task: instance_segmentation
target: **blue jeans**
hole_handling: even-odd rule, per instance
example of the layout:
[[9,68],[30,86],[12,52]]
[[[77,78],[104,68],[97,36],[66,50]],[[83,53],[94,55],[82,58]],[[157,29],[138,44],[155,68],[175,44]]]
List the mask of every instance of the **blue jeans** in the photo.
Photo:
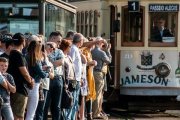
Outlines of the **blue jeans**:
[[76,87],[76,89],[72,94],[74,98],[74,105],[72,106],[71,113],[71,120],[75,120],[76,119],[76,115],[75,117],[77,111],[79,110],[79,101],[80,87],[80,82],[76,82],[78,83]]
[[47,120],[49,105],[50,107],[52,116],[52,120],[61,120],[61,101],[62,97],[63,85],[63,78],[60,76],[55,76],[53,80],[50,81],[50,86],[47,97],[45,105],[44,114],[44,115],[43,119],[46,120]]
[[44,89],[43,90],[44,96],[44,100],[43,101],[39,101],[38,104],[36,111],[36,118],[35,116],[36,120],[43,120],[43,117],[44,109],[47,97],[48,90]]
[[79,101],[80,87],[80,82],[77,82],[77,84],[76,89],[72,92],[73,98],[73,103],[74,103],[72,107],[68,109],[63,109],[63,120],[75,120],[76,116],[76,112],[77,112],[79,108],[79,103],[78,105]]
[[11,108],[10,103],[5,103],[5,105],[2,105],[1,110],[1,114],[5,120],[14,120],[14,118],[13,113]]

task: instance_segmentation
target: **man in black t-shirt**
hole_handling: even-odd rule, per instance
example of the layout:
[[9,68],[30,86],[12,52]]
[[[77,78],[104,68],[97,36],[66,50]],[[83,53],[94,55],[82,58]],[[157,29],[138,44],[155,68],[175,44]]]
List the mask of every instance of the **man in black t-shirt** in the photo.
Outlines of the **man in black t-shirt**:
[[17,33],[13,36],[13,40],[14,46],[13,50],[11,50],[9,57],[9,66],[7,72],[13,76],[16,86],[16,93],[12,94],[11,97],[11,103],[12,109],[14,116],[15,119],[24,120],[24,115],[28,97],[27,86],[31,86],[28,88],[32,88],[34,85],[34,79],[30,76],[26,66],[27,66],[26,60],[25,59],[21,51],[22,51],[23,47],[25,43],[25,39],[22,33]]

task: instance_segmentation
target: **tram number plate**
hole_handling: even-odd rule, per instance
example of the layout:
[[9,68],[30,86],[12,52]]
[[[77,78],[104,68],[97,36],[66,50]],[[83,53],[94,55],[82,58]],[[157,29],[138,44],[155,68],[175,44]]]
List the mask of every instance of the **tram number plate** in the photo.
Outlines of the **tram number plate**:
[[128,8],[129,12],[139,12],[139,1],[128,1]]

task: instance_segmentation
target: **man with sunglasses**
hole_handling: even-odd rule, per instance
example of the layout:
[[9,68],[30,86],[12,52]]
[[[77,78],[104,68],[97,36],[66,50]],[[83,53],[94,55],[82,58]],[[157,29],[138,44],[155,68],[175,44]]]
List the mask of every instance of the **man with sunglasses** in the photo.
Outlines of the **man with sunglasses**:
[[[50,61],[53,65],[54,69],[54,76],[53,80],[50,80],[50,85],[46,101],[44,111],[44,120],[47,120],[48,110],[48,109],[51,104],[51,109],[52,119],[55,120],[60,120],[61,118],[61,101],[62,97],[63,83],[63,70],[62,66],[64,62],[64,56],[63,52],[59,49],[58,48],[59,44],[60,45],[62,39],[62,35],[59,31],[55,31],[50,34],[48,42],[52,42],[53,47],[55,47],[53,51],[48,57]],[[51,45],[50,47],[52,47]]]

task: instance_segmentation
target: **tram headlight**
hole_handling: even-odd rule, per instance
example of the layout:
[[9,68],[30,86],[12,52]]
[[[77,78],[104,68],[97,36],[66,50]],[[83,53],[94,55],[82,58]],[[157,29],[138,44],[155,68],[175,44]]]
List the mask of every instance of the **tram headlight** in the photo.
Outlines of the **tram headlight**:
[[155,70],[155,74],[156,72],[157,76],[162,77],[163,77],[163,78],[168,76],[170,74],[171,70],[170,66],[168,65],[170,64],[164,63],[160,63],[156,66]]

